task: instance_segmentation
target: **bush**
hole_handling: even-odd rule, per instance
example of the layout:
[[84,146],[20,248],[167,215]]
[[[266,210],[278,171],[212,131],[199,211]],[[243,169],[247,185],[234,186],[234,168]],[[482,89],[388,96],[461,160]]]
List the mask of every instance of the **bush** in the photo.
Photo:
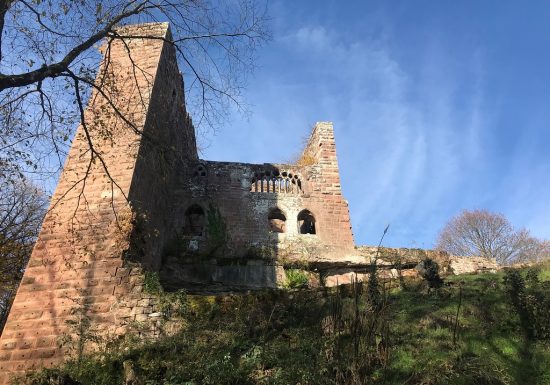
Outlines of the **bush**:
[[533,340],[550,340],[550,281],[540,282],[539,277],[540,270],[532,268],[527,271],[525,279],[521,274],[519,270],[515,269],[507,270],[504,278],[505,288],[509,301],[519,316],[520,320],[520,324],[527,338]]
[[439,265],[433,260],[428,258],[419,263],[416,268],[421,276],[423,278],[427,281],[429,288],[433,288],[436,289],[440,288],[443,284],[443,280],[439,275]]
[[374,307],[378,308],[381,304],[381,294],[379,286],[378,277],[378,270],[376,262],[371,265],[369,275],[367,290],[367,297],[369,301]]
[[290,288],[300,288],[308,286],[309,279],[306,273],[301,270],[297,269],[289,269],[285,271],[286,277],[285,287]]

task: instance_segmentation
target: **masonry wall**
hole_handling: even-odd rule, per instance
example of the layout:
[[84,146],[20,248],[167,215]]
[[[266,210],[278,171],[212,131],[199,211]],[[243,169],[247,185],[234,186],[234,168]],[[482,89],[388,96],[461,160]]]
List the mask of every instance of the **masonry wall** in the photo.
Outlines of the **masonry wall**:
[[[322,257],[335,260],[352,252],[354,247],[347,202],[342,198],[332,123],[318,123],[314,129],[302,160],[295,165],[279,164],[250,164],[229,162],[197,161],[180,174],[174,193],[174,214],[181,222],[175,226],[180,231],[172,241],[175,247],[165,250],[161,277],[166,287],[177,289],[182,286],[191,291],[244,289],[249,288],[274,287],[285,279],[281,265],[291,263],[308,263]],[[199,207],[204,214],[204,230],[200,236],[185,234],[186,211],[193,207]],[[299,214],[305,210],[309,211],[315,218],[315,234],[300,234]],[[224,231],[223,245],[216,241],[211,229],[213,220],[222,222]],[[274,229],[270,214],[275,210],[280,210],[285,219],[279,223],[284,229]]]
[[456,275],[465,274],[493,273],[500,269],[495,259],[490,259],[474,256],[453,256],[443,251],[407,248],[397,248],[362,246],[357,246],[353,254],[342,257],[337,260],[320,257],[309,266],[309,271],[318,275],[316,282],[322,282],[325,287],[352,283],[354,281],[368,281],[374,263],[376,264],[378,276],[384,279],[395,279],[416,278],[420,277],[420,263],[428,258],[434,261],[439,265],[439,271],[442,276],[452,274]]
[[[217,288],[224,290],[275,287],[284,279],[283,264],[308,263],[320,257],[335,261],[354,250],[347,203],[341,193],[333,130],[331,123],[317,123],[301,160],[295,165],[273,164],[250,164],[198,160],[193,124],[185,108],[183,81],[178,69],[174,47],[162,40],[172,38],[166,22],[119,28],[119,34],[129,38],[107,42],[101,51],[109,58],[102,63],[96,82],[101,83],[112,104],[94,90],[81,125],[78,129],[44,223],[0,340],[0,385],[12,374],[61,362],[69,351],[68,346],[59,343],[67,336],[78,339],[77,330],[66,321],[90,320],[90,333],[98,333],[107,338],[123,335],[132,321],[148,322],[150,314],[155,312],[155,299],[143,293],[144,270],[160,271],[166,289],[186,288],[194,290]],[[194,204],[202,210],[204,230],[200,235],[185,233],[188,222],[188,209]],[[300,234],[299,216],[306,210],[314,217],[315,234]],[[269,217],[276,208],[285,219]],[[134,38],[151,34],[158,39]]]
[[301,159],[307,176],[306,185],[306,192],[311,210],[317,212],[320,224],[319,237],[324,243],[334,245],[348,252],[354,247],[353,234],[352,234],[348,203],[342,195],[333,126],[331,122],[319,122],[314,128]]
[[[130,247],[130,235],[136,232],[134,211],[130,208],[127,198],[133,198],[136,209],[151,218],[166,212],[168,206],[158,202],[158,194],[164,194],[172,178],[170,170],[159,183],[152,183],[164,162],[152,163],[152,158],[158,158],[158,151],[142,144],[148,137],[158,137],[160,122],[173,122],[166,136],[171,136],[171,144],[183,127],[192,127],[181,102],[173,102],[184,93],[173,55],[160,39],[129,39],[124,42],[116,39],[102,48],[109,57],[108,66],[103,63],[96,82],[103,82],[107,93],[120,113],[116,112],[101,96],[93,92],[85,112],[85,122],[78,128],[62,174],[0,340],[0,383],[5,383],[10,375],[29,369],[60,362],[68,348],[59,344],[63,335],[75,337],[75,331],[66,321],[89,318],[93,330],[108,336],[124,333],[126,324],[133,320],[145,321],[147,312],[152,310],[150,298],[142,293],[142,271],[139,265],[128,264],[124,259]],[[169,37],[168,24],[149,24],[120,29],[121,34],[151,34],[161,37]],[[153,255],[162,247],[161,240],[153,238],[149,229],[140,241],[146,251],[141,257],[154,266]],[[168,156],[169,160],[177,156],[197,157],[193,153],[194,142],[186,137],[189,147],[175,147]],[[154,226],[171,225],[156,218]],[[139,70],[133,72],[133,62]],[[156,113],[149,111],[153,105]],[[95,151],[90,150],[90,140]]]
[[[178,218],[174,214],[174,206],[178,206],[173,197],[173,191],[179,175],[187,169],[189,163],[198,160],[194,127],[185,107],[183,79],[178,68],[174,46],[165,43],[161,52],[140,146],[130,188],[129,197],[138,225],[132,237],[132,245],[129,256],[149,270],[157,271],[160,267],[160,257],[167,241],[173,237],[179,223]],[[167,38],[172,39],[168,29]]]

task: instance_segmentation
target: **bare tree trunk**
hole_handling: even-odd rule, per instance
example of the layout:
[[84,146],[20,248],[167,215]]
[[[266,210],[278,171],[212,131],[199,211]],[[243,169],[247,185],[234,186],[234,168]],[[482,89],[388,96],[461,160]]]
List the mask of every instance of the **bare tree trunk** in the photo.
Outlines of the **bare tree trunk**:
[[0,63],[1,61],[3,56],[2,55],[2,37],[3,33],[5,16],[7,12],[7,11],[13,2],[12,0],[0,0]]
[[9,8],[14,4],[16,0],[0,0],[0,61],[1,63],[3,57],[2,52],[2,39],[4,28],[4,26],[5,16]]

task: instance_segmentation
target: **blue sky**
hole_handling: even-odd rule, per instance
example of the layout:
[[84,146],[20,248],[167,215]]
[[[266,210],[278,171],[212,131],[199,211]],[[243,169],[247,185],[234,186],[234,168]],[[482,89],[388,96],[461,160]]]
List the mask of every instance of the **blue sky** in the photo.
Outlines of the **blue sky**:
[[337,1],[272,1],[269,6],[273,40],[260,50],[257,68],[244,95],[253,113],[246,120],[236,112],[215,137],[202,138],[204,159],[259,163],[289,161],[300,151],[303,141],[316,121],[333,121],[335,129],[343,192],[349,203],[356,244],[376,244],[385,226],[390,222],[390,230],[384,242],[387,246],[432,247],[442,226],[463,209],[483,208],[505,214],[516,227],[526,227],[537,237],[550,239],[550,3],[546,1],[515,2],[489,1],[358,1],[353,3]]

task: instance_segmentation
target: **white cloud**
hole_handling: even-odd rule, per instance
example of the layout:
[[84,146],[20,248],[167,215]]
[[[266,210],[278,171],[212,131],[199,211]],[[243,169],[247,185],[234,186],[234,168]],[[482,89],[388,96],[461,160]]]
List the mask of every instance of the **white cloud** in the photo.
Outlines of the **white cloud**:
[[[439,223],[433,217],[449,216],[449,212],[436,212],[441,207],[446,208],[447,199],[455,193],[482,156],[479,131],[486,120],[483,111],[482,59],[476,60],[474,68],[474,98],[461,107],[457,96],[460,83],[453,73],[443,72],[442,68],[446,68],[443,52],[436,49],[428,55],[425,62],[426,70],[419,79],[407,72],[408,67],[394,58],[390,49],[381,42],[357,41],[346,44],[342,42],[334,31],[323,30],[324,49],[321,64],[314,56],[315,66],[324,68],[319,79],[323,105],[328,107],[321,112],[336,122],[337,142],[345,195],[351,203],[352,221],[357,241],[373,243],[387,222],[393,222],[393,228],[400,243],[413,241],[421,226],[429,234],[426,238],[435,238]],[[333,36],[329,45],[325,36]],[[425,84],[418,88],[419,80]]]
[[[271,71],[258,80],[251,90],[251,99],[255,102],[254,113],[249,124],[232,131],[235,140],[242,144],[251,142],[244,160],[242,154],[236,161],[275,161],[288,159],[290,154],[299,151],[300,139],[315,121],[328,120],[334,121],[344,194],[349,201],[356,242],[375,244],[387,223],[392,223],[387,245],[431,247],[427,240],[433,240],[439,227],[454,213],[449,197],[456,197],[463,181],[469,177],[478,162],[483,162],[480,130],[488,122],[483,107],[483,63],[481,52],[471,65],[474,98],[459,102],[457,89],[463,85],[448,68],[443,52],[435,44],[424,56],[420,75],[411,72],[409,65],[399,61],[385,42],[366,39],[350,41],[336,31],[322,26],[303,26],[277,40],[278,55],[271,58]],[[466,200],[469,192],[464,190],[458,197]],[[289,68],[288,59],[300,64]]]
[[331,40],[325,28],[321,26],[314,26],[312,27],[303,27],[297,30],[295,34],[291,36],[301,47],[306,47],[316,49],[325,49],[331,45]]

